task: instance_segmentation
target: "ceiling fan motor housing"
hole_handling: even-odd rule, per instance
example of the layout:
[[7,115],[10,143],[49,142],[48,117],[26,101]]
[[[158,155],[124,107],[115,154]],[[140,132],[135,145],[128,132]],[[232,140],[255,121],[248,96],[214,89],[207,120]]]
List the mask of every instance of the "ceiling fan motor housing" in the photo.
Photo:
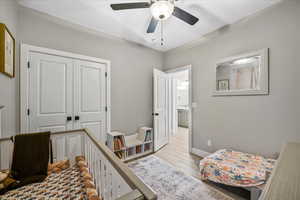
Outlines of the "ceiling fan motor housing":
[[152,4],[150,8],[153,16],[156,20],[162,21],[168,19],[172,14],[174,10],[174,0],[152,0]]

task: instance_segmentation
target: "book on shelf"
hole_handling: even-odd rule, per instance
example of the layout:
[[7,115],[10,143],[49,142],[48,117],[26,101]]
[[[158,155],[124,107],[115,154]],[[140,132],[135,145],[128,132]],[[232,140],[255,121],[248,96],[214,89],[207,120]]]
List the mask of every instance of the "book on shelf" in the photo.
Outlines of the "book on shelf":
[[133,147],[128,148],[128,152],[127,150],[128,156],[136,155],[135,154],[135,148]]
[[141,129],[140,127],[137,135],[137,139],[143,142],[147,142],[152,140],[152,129],[147,127],[141,127]]
[[139,145],[137,146],[136,147],[136,152],[137,154],[142,152],[142,147],[143,146]]
[[152,131],[151,130],[147,130],[146,132],[145,141],[143,142],[148,142],[152,140]]
[[124,144],[122,136],[115,136],[114,139],[114,150],[116,151],[121,150],[125,147]]
[[144,151],[149,151],[151,148],[151,144],[150,143],[146,143],[144,146]]

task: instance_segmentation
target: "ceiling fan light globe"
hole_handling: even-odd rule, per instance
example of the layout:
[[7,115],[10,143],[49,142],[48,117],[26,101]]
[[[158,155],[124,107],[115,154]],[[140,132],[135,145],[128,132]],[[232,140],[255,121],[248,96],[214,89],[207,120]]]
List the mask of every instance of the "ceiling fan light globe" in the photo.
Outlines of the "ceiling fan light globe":
[[153,16],[156,20],[160,20],[160,21],[168,19],[172,14],[174,10],[174,4],[167,0],[161,0],[154,2],[151,6],[151,12]]

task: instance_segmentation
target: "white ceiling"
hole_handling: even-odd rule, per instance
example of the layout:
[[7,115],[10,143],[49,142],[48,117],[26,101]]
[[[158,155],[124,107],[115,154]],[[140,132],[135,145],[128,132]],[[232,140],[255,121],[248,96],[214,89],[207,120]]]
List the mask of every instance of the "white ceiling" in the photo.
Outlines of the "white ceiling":
[[245,17],[253,14],[272,5],[282,0],[178,0],[175,5],[191,13],[200,19],[194,27],[187,24],[173,16],[163,23],[165,46],[160,46],[160,25],[154,34],[147,34],[146,31],[151,18],[150,9],[141,9],[118,11],[113,11],[110,7],[110,3],[117,3],[146,1],[148,0],[17,0],[21,5],[28,7],[79,25],[110,35],[138,43],[157,50],[166,51],[180,46],[196,40],[200,38],[204,35],[214,31],[225,25],[234,23]]

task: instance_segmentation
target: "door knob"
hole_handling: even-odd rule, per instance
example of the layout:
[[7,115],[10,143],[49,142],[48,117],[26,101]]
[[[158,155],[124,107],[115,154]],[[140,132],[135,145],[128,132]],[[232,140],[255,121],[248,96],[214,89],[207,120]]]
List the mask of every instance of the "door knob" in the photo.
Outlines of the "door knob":
[[71,116],[67,116],[67,121],[71,121],[72,119],[72,117]]
[[154,116],[159,116],[159,113],[152,113],[152,116],[156,115]]
[[80,119],[80,117],[79,116],[75,116],[75,119],[76,121]]

